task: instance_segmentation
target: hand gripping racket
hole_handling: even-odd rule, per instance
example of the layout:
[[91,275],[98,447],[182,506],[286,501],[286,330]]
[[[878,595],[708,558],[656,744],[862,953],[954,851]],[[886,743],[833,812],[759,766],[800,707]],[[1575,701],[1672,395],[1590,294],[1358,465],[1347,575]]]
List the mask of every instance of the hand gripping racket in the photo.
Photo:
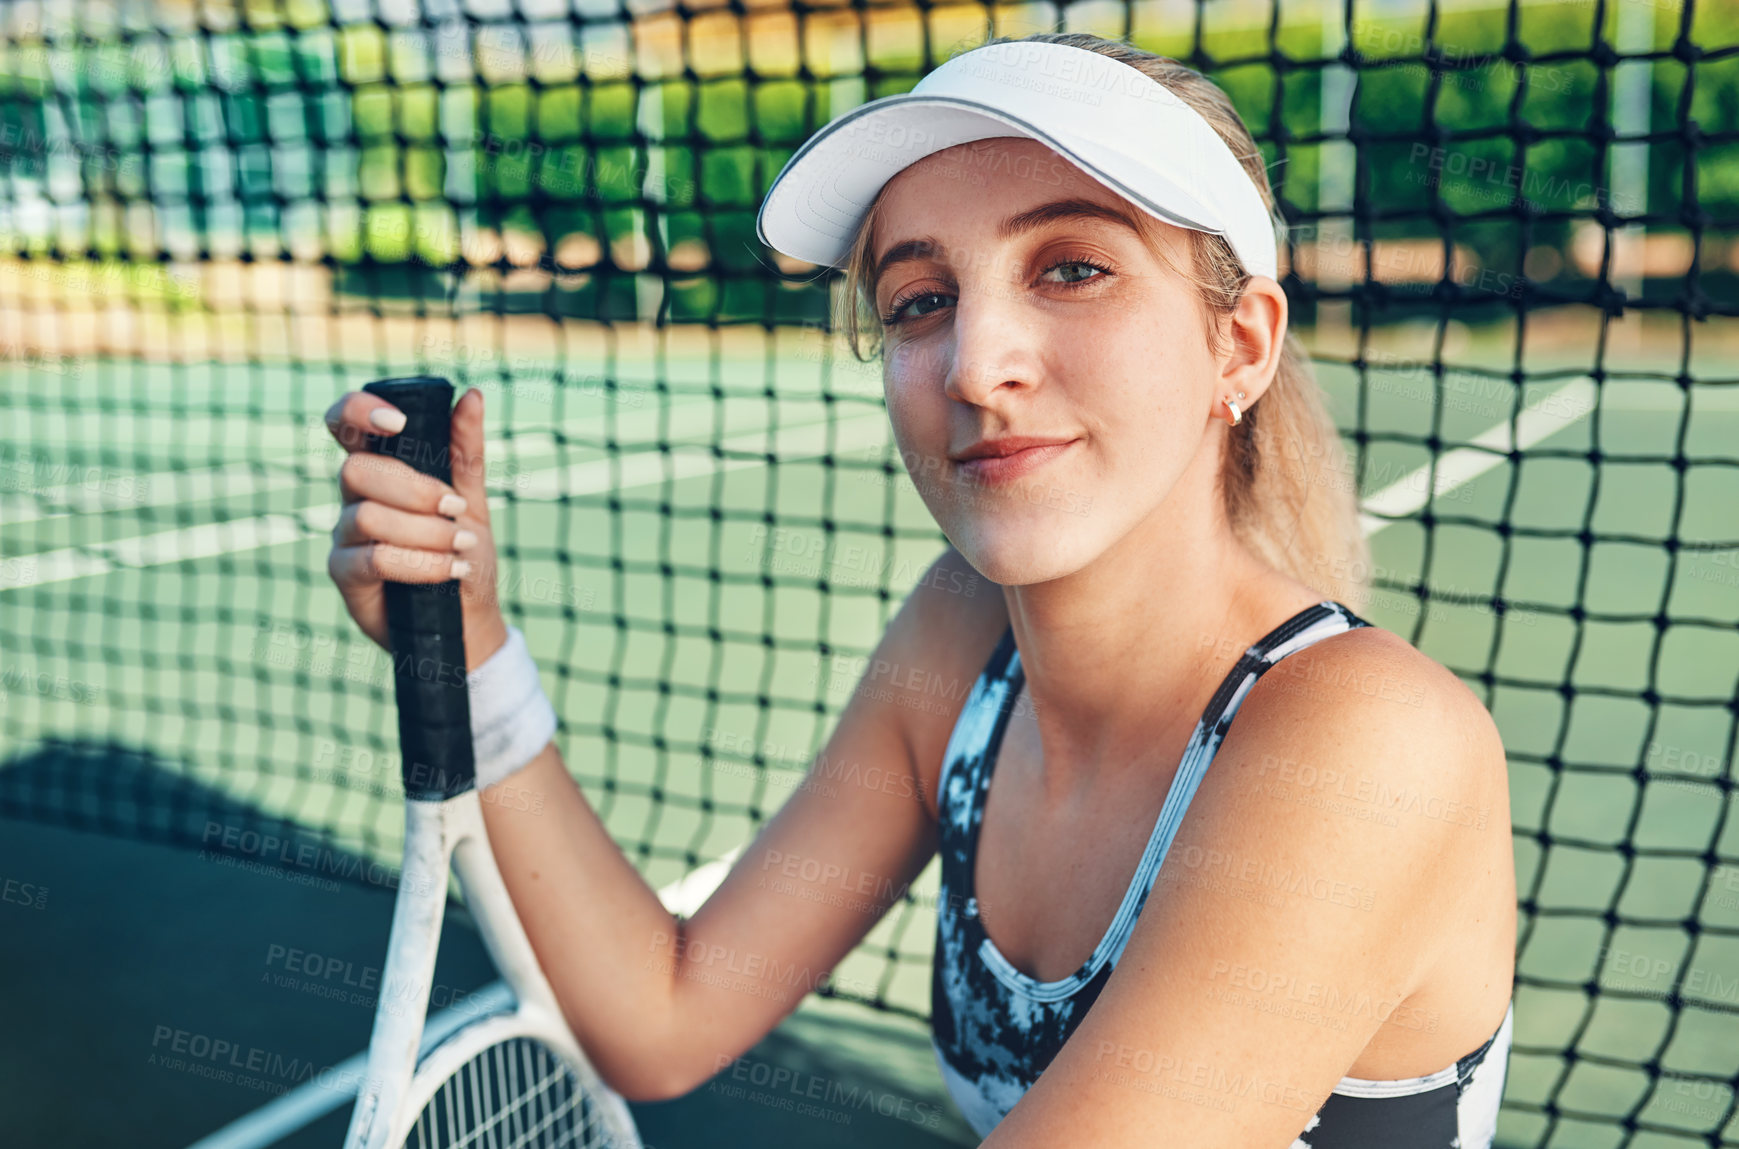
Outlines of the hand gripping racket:
[[[475,786],[459,583],[431,585],[386,583],[385,593],[398,708],[406,807],[405,855],[365,1074],[345,1142],[347,1149],[426,1149],[552,1147],[641,1149],[635,1126],[624,1100],[601,1082],[565,1023],[503,884],[490,849]],[[512,994],[512,1003],[467,1023],[427,1051],[420,1050],[448,888],[450,862],[491,957]],[[371,436],[371,449],[401,459],[420,472],[451,482],[449,446],[453,388],[445,379],[416,377],[375,382],[364,387],[405,413],[408,423],[398,436]]]

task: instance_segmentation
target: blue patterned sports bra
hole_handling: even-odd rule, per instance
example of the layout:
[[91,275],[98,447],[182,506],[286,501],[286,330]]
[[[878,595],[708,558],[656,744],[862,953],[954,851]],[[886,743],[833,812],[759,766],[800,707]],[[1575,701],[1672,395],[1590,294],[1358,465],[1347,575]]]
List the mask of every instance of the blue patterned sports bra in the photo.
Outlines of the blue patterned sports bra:
[[[932,1036],[945,1083],[967,1120],[981,1136],[988,1135],[1055,1057],[1108,982],[1197,788],[1243,701],[1259,677],[1282,658],[1321,639],[1369,624],[1337,602],[1325,601],[1302,610],[1248,648],[1219,686],[1193,732],[1133,879],[1107,931],[1083,967],[1063,979],[1043,983],[1018,971],[998,950],[981,923],[972,877],[984,805],[1010,710],[1025,680],[1011,630],[1004,633],[959,715],[946,750],[939,785],[941,889],[932,983]],[[1513,1003],[1495,1034],[1477,1049],[1434,1074],[1389,1082],[1343,1077],[1291,1149],[1488,1149],[1494,1136],[1512,1033]]]

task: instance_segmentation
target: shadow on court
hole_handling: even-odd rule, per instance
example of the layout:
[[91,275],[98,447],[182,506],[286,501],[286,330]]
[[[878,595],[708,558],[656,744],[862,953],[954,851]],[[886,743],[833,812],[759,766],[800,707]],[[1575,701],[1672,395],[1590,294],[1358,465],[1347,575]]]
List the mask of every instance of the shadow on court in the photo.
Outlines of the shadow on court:
[[[181,1147],[345,1061],[367,1045],[390,921],[394,873],[342,855],[299,866],[296,839],[269,846],[232,834],[228,851],[187,842],[189,827],[220,848],[229,827],[270,825],[259,811],[163,771],[151,758],[117,748],[64,743],[0,767],[0,809],[21,814],[49,791],[90,795],[92,819],[77,829],[0,819],[0,977],[9,987],[0,1025],[0,1105],[6,1146]],[[750,1146],[950,1146],[977,1141],[944,1096],[922,1024],[815,999],[701,1090],[675,1102],[634,1107],[649,1149]],[[436,1006],[463,1005],[469,993],[495,979],[494,971],[462,912],[449,912],[436,973]],[[163,814],[162,844],[101,835],[96,819],[119,797]],[[278,1144],[330,1148],[342,1143],[348,1104]],[[348,869],[363,880],[335,881],[324,875]]]

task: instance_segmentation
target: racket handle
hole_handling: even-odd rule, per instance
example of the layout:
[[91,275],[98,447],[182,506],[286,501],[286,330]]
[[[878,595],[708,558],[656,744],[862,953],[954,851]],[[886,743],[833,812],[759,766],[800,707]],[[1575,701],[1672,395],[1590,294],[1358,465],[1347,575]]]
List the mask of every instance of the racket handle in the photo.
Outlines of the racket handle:
[[[384,590],[397,699],[404,788],[408,800],[441,801],[470,790],[474,784],[474,767],[460,583],[451,580],[436,584],[409,584],[386,581]],[[450,434],[454,389],[449,381],[431,375],[372,381],[362,389],[387,401],[406,415],[406,427],[394,436],[368,436],[370,450],[400,459],[419,472],[451,483]]]

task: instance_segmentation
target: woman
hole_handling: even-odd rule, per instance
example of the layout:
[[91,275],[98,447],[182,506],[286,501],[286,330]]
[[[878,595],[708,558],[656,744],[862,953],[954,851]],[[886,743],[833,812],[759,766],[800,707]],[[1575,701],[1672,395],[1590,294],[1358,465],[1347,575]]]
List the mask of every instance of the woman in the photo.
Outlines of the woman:
[[[950,60],[914,89],[843,115],[791,159],[762,207],[762,235],[780,251],[847,270],[847,329],[879,336],[891,427],[914,480],[951,545],[889,624],[821,759],[865,766],[798,789],[692,920],[676,922],[615,847],[566,771],[534,667],[494,603],[494,555],[482,482],[482,396],[467,392],[455,409],[452,489],[366,453],[348,458],[330,571],[362,629],[384,641],[380,580],[462,580],[485,816],[503,875],[573,1028],[607,1081],[632,1099],[670,1098],[695,1088],[770,1031],[940,850],[943,864],[932,1004],[937,1054],[948,1088],[989,1146],[1474,1147],[1491,1143],[1509,1046],[1515,900],[1504,750],[1487,712],[1450,672],[1353,612],[1363,546],[1343,462],[1276,284],[1273,201],[1258,151],[1222,92],[1183,66],[1092,35],[1056,34],[988,44]],[[353,392],[328,415],[341,441],[401,426],[381,400]],[[977,683],[945,707],[900,705],[912,679]],[[1001,595],[951,593],[973,572],[1000,586]]]

